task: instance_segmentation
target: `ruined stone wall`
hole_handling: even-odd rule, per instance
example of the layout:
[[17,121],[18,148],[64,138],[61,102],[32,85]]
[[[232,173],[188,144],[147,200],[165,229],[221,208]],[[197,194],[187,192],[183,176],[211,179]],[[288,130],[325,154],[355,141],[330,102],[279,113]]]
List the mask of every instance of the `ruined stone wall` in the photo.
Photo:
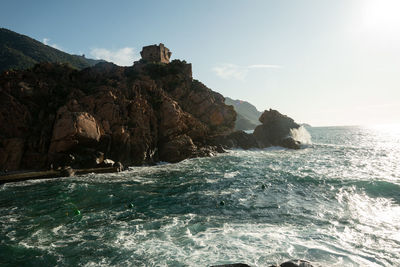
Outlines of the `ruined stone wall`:
[[152,45],[143,47],[141,54],[142,59],[147,61],[154,62],[169,63],[170,61],[171,53],[168,48],[167,48],[161,43],[158,45]]

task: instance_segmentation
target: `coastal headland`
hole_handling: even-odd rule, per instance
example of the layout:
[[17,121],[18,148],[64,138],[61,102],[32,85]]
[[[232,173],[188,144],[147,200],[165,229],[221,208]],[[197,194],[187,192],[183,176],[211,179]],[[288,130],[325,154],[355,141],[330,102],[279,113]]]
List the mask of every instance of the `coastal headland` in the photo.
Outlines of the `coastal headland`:
[[301,127],[290,118],[274,110],[265,111],[259,119],[262,124],[257,126],[252,135],[241,131],[234,131],[236,114],[233,107],[224,103],[224,97],[192,77],[192,66],[185,61],[177,60],[170,61],[171,51],[162,44],[143,47],[142,58],[130,67],[122,67],[105,62],[78,71],[67,64],[55,63],[40,63],[29,69],[4,71],[0,76],[0,170],[8,171],[61,169],[69,166],[75,169],[83,169],[112,167],[111,162],[119,162],[126,166],[153,164],[160,161],[169,162],[178,162],[187,158],[209,156],[222,151],[227,148],[264,148],[270,146],[280,146],[296,149],[300,148],[300,142],[290,136],[290,131]]

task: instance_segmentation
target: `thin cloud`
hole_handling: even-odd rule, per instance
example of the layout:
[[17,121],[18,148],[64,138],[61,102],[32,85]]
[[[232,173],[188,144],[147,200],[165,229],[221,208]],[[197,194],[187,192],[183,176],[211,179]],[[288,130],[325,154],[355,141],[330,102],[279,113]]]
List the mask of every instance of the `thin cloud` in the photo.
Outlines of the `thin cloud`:
[[224,79],[232,79],[232,78],[243,81],[247,75],[248,69],[232,64],[221,64],[221,65],[214,67],[213,70],[216,74],[218,76]]
[[259,69],[268,68],[279,69],[283,67],[279,65],[275,65],[261,64],[256,64],[254,65],[250,65],[246,67],[249,69]]
[[130,47],[126,47],[116,50],[110,50],[103,48],[94,48],[90,51],[90,55],[97,59],[102,59],[116,64],[122,66],[129,66],[133,65],[133,62],[139,59],[139,58],[138,54],[134,48]]
[[241,66],[233,64],[220,64],[212,69],[216,74],[218,76],[224,79],[234,79],[242,81],[244,81],[249,71],[253,69],[279,69],[283,67],[278,65],[262,64],[257,64],[245,66]]
[[42,40],[43,44],[44,44],[59,50],[62,50],[61,47],[56,44],[53,43],[52,45],[49,41],[51,40],[48,38],[43,38],[43,42]]

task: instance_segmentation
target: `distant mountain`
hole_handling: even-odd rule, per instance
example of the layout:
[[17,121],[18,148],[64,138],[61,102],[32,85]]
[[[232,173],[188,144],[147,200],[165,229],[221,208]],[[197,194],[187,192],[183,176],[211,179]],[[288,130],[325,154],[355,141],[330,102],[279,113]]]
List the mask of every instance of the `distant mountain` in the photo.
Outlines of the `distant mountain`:
[[0,28],[0,72],[11,69],[26,69],[32,67],[36,64],[41,62],[64,63],[69,63],[72,67],[80,70],[81,69],[92,66],[100,62],[103,62],[103,60],[88,59],[83,56],[71,55],[44,44],[27,36],[19,34],[4,28]]
[[240,100],[234,100],[228,97],[225,97],[225,104],[230,105],[232,105],[237,113],[237,117],[235,125],[235,129],[238,130],[250,130],[254,129],[257,125],[261,124],[259,120],[260,115],[261,117],[261,112],[257,110],[257,108],[248,102]]

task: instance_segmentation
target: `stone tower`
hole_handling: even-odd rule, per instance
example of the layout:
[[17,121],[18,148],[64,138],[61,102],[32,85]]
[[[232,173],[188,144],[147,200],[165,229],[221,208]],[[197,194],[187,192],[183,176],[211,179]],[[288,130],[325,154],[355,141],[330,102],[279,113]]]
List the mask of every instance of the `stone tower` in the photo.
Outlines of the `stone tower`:
[[159,45],[154,45],[146,46],[142,48],[141,55],[142,59],[151,62],[169,63],[170,61],[171,53],[168,48],[165,47],[164,44],[160,43]]

